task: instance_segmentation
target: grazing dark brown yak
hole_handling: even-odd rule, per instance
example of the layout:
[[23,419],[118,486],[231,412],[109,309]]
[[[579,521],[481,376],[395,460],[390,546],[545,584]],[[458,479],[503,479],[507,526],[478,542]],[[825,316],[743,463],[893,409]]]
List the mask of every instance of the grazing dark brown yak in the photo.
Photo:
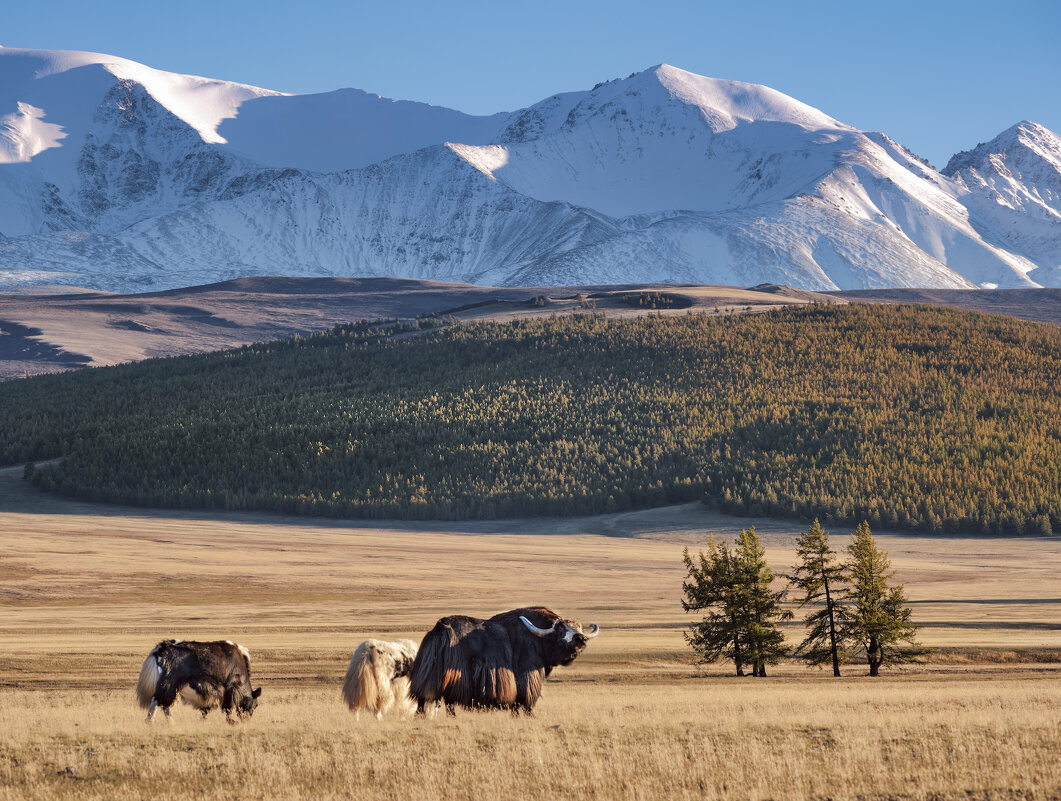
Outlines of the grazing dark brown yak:
[[444,617],[423,637],[410,677],[410,694],[417,702],[417,714],[423,714],[426,704],[444,703],[451,714],[455,705],[470,709],[497,708],[530,713],[541,695],[543,681],[557,665],[570,665],[598,630],[597,624],[587,635],[577,621],[562,619],[550,610],[540,607],[527,607],[499,614],[487,620],[460,615]]
[[240,645],[227,641],[199,642],[191,641],[168,640],[159,642],[144,661],[137,686],[137,695],[141,708],[148,708],[147,721],[151,722],[158,706],[162,708],[168,719],[171,715],[170,708],[179,695],[183,702],[199,709],[205,717],[212,708],[221,708],[232,723],[231,713],[234,709],[239,717],[252,715],[261,693],[261,688],[251,690],[249,652]]

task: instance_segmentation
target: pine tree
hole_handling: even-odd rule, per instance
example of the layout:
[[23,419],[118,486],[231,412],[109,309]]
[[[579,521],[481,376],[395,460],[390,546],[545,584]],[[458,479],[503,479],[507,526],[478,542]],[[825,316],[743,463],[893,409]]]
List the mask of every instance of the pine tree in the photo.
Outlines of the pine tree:
[[803,621],[810,631],[795,651],[814,666],[831,662],[834,677],[841,676],[840,665],[845,659],[845,645],[849,637],[847,633],[848,611],[844,602],[847,595],[845,567],[837,561],[836,553],[829,545],[828,536],[816,518],[810,528],[801,535],[797,543],[797,555],[801,561],[788,578],[801,594],[796,600],[801,608],[809,604],[817,606]]
[[784,636],[778,626],[778,621],[791,617],[791,613],[781,608],[781,601],[786,590],[772,591],[773,572],[766,564],[765,551],[754,529],[750,528],[741,532],[735,553],[737,583],[741,590],[744,606],[744,624],[741,632],[747,660],[753,665],[753,676],[766,677],[766,665],[776,663],[788,653],[784,643]]
[[735,560],[725,541],[716,541],[712,535],[709,540],[707,555],[702,550],[698,555],[698,566],[685,548],[682,559],[689,573],[683,585],[684,598],[682,604],[685,611],[706,611],[704,618],[691,626],[684,636],[688,643],[704,662],[712,662],[724,656],[733,659],[737,676],[744,676],[744,656],[741,637],[744,614],[744,603],[736,572]]
[[[848,628],[850,635],[866,653],[870,676],[878,676],[880,665],[908,662],[926,652],[915,643],[916,627],[911,621],[911,610],[907,607],[903,585],[888,586],[893,573],[887,553],[878,549],[865,520],[858,527],[847,550],[850,558],[847,564],[851,583],[851,616]],[[906,643],[909,647],[901,648],[900,643]]]

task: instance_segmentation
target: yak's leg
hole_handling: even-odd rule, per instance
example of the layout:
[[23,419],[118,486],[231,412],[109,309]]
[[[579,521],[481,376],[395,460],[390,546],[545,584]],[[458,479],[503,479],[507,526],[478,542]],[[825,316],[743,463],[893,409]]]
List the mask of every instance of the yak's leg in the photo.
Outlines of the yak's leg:
[[158,705],[157,699],[152,698],[147,714],[146,722],[151,723],[156,712]]
[[456,717],[455,706],[451,703],[446,703],[446,715],[452,717]]
[[[225,716],[226,722],[231,725],[235,725],[243,719],[244,715],[242,711],[235,704],[227,691],[225,693],[227,704],[222,706]],[[234,709],[236,713],[236,718],[232,717]]]
[[171,720],[171,706],[176,701],[179,690],[179,686],[174,685],[166,676],[163,676],[156,688],[152,704],[156,703],[164,711],[167,720]]
[[224,708],[226,704],[230,709],[233,703],[229,689],[221,686],[219,682],[209,679],[204,678],[199,683],[196,690],[204,702],[204,713],[215,706],[220,706]]
[[221,708],[225,715],[226,722],[231,725],[235,725],[236,721],[232,717],[232,713],[234,705],[232,694],[229,688],[225,687],[223,695],[223,698],[221,702]]
[[[417,703],[416,716],[426,716],[426,701],[423,699],[417,699]],[[442,701],[437,699],[433,703],[431,715],[434,716],[442,706]]]
[[235,710],[239,719],[243,719],[243,713],[239,706],[240,699],[243,697],[237,685],[214,683],[214,696],[220,704],[220,708],[224,711],[228,724],[235,725],[238,721],[232,718],[233,711]]

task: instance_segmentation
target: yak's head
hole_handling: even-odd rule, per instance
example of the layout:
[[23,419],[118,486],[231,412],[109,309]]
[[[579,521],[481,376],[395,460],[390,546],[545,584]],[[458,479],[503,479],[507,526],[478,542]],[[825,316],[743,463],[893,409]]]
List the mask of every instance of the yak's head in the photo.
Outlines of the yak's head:
[[525,627],[542,641],[542,652],[547,666],[560,665],[565,666],[571,664],[585,647],[588,641],[599,633],[599,627],[595,624],[591,624],[589,633],[584,632],[581,624],[575,620],[554,619],[548,629],[537,626],[521,614],[520,620]]
[[237,714],[241,717],[248,717],[252,716],[257,704],[262,691],[261,687],[253,690],[251,694],[243,696],[240,700],[237,707]]

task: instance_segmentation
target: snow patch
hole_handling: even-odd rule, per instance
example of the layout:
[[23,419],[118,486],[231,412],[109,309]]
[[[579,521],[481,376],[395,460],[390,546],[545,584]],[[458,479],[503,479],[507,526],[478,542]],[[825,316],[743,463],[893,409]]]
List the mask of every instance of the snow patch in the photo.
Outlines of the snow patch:
[[9,163],[28,162],[39,153],[50,148],[59,147],[59,141],[67,136],[61,125],[43,122],[44,110],[23,102],[17,102],[17,112],[0,117],[0,164]]
[[33,76],[37,80],[91,65],[101,65],[118,79],[134,81],[144,86],[153,98],[197,131],[205,142],[222,144],[226,140],[218,134],[217,130],[223,120],[236,116],[240,106],[248,99],[285,94],[248,85],[157,70],[127,59],[103,54],[81,51],[50,51],[4,48],[2,56],[27,56],[39,62]]
[[446,142],[445,146],[493,181],[497,180],[493,171],[500,169],[508,164],[509,158],[508,148],[499,145],[475,146]]
[[738,122],[767,121],[791,123],[808,130],[824,130],[833,129],[850,131],[854,129],[805,104],[778,91],[764,86],[697,75],[663,63],[654,71],[654,75],[673,98],[702,110],[710,123],[717,121],[719,126],[711,125],[715,132],[736,127]]

